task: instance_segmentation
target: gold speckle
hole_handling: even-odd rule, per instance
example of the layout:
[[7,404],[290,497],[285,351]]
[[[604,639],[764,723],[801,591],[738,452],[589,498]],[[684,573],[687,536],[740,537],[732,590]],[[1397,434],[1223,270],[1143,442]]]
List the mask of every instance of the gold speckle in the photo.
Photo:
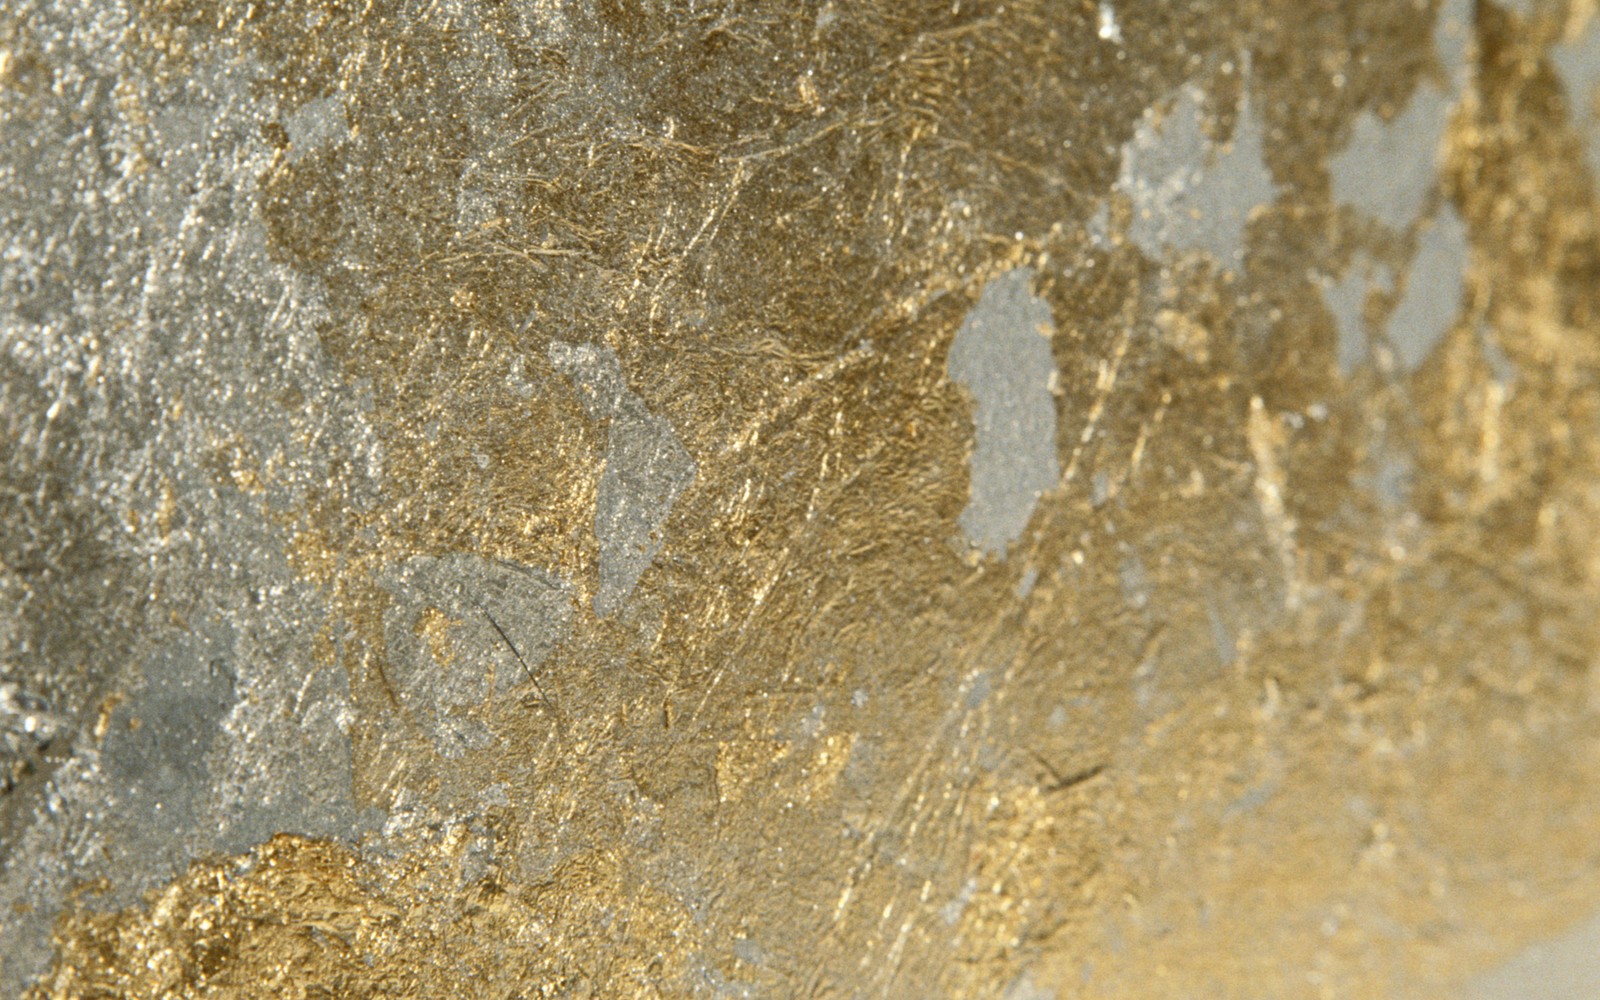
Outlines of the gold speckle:
[[458,620],[450,617],[436,608],[427,607],[418,615],[413,627],[414,633],[426,641],[430,655],[436,663],[447,667],[454,663],[456,658],[456,648],[451,637],[451,630],[462,623]]
[[[472,822],[365,857],[344,846],[279,836],[242,859],[198,863],[137,907],[64,916],[55,970],[34,996],[447,995],[469,980],[487,996],[689,996],[717,975],[767,995],[1001,996],[1020,979],[1106,997],[1192,997],[1195,985],[1299,996],[1313,967],[1334,996],[1381,995],[1398,980],[1441,995],[1490,941],[1508,945],[1594,902],[1594,630],[1600,599],[1600,450],[1594,446],[1595,197],[1527,42],[1483,4],[1483,64],[1452,129],[1442,186],[1479,245],[1467,303],[1519,373],[1514,392],[1488,388],[1489,367],[1465,334],[1413,378],[1342,377],[1317,272],[1403,254],[1405,241],[1327,203],[1325,158],[1363,110],[1402,106],[1427,70],[1428,20],[1415,4],[1303,2],[1165,4],[1119,10],[1120,46],[1098,39],[1092,4],[832,4],[814,18],[765,0],[713,21],[653,4],[477,5],[472,18],[407,16],[392,2],[137,0],[124,72],[138,82],[187,80],[205,63],[260,66],[262,99],[281,109],[340,93],[352,139],[267,168],[257,190],[271,257],[327,292],[316,335],[329,371],[362,396],[374,468],[331,467],[278,511],[292,568],[327,598],[316,647],[350,681],[351,780],[361,800],[448,818],[492,788],[504,798]],[[545,570],[571,583],[571,627],[539,663],[540,704],[492,698],[476,711],[487,737],[448,760],[392,688],[385,573],[415,558],[463,552]],[[1031,266],[1053,311],[1061,477],[1003,560],[951,543],[967,493],[970,409],[945,376],[948,348],[987,275]],[[1261,114],[1280,200],[1252,217],[1242,266],[1150,258],[1122,239],[1134,206],[1113,191],[1121,146],[1147,109],[1223,62]],[[556,342],[609,347],[632,397],[679,436],[697,468],[653,539],[661,549],[618,614],[596,615],[606,470],[630,442],[549,359]],[[205,465],[215,482],[262,500],[295,471],[220,433]],[[463,666],[467,628],[431,607],[411,623],[439,668]],[[174,531],[176,487],[164,479],[155,519],[164,540]],[[1509,898],[1516,883],[1578,886],[1567,898]],[[117,107],[133,123],[145,89],[121,87]],[[1019,566],[1045,582],[1019,598]]]

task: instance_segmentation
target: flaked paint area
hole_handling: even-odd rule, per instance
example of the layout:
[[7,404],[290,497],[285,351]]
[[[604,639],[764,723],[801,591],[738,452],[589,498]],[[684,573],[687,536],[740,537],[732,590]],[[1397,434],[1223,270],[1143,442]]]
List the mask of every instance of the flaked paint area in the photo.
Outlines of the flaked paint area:
[[1419,248],[1407,271],[1403,294],[1388,322],[1389,341],[1403,370],[1415,371],[1456,323],[1461,311],[1470,246],[1466,224],[1452,206],[1446,205],[1419,238]]
[[[406,707],[432,718],[434,747],[446,758],[489,744],[489,732],[466,710],[521,687],[543,692],[537,672],[550,653],[570,632],[572,612],[570,588],[564,581],[537,568],[486,559],[471,553],[452,553],[443,557],[419,556],[389,570],[381,581],[393,598],[384,615],[384,634],[394,683]],[[439,622],[435,630],[428,627],[430,618]]]
[[1394,229],[1403,230],[1417,217],[1437,179],[1439,154],[1454,97],[1431,84],[1419,89],[1400,113],[1388,122],[1372,111],[1365,112],[1358,120],[1347,147],[1328,162],[1332,196],[1337,203],[1359,207],[1359,211]]
[[1381,290],[1386,294],[1393,293],[1394,277],[1390,268],[1364,254],[1358,254],[1339,280],[1325,280],[1323,290],[1324,301],[1333,316],[1338,334],[1337,356],[1341,372],[1348,374],[1368,358],[1370,347],[1366,311],[1369,298],[1374,290]]
[[[1462,0],[1446,0],[1435,14],[1432,37],[1437,73],[1421,82],[1398,113],[1388,121],[1373,108],[1361,113],[1344,148],[1327,162],[1333,201],[1381,225],[1395,239],[1415,233],[1416,249],[1403,269],[1404,281],[1386,322],[1387,341],[1401,374],[1414,373],[1456,321],[1461,306],[1468,249],[1466,225],[1453,205],[1440,202],[1440,169],[1447,151],[1446,140],[1450,120],[1472,81],[1471,41],[1474,24],[1472,6]],[[1325,283],[1324,298],[1337,323],[1339,369],[1347,374],[1367,358],[1370,332],[1364,311],[1373,292],[1395,296],[1395,275],[1388,266],[1362,253],[1338,282]],[[1431,204],[1438,205],[1431,220],[1422,221]]]
[[[22,728],[30,780],[5,790],[0,806],[0,995],[15,996],[48,959],[53,920],[78,886],[109,879],[102,905],[126,905],[200,855],[238,851],[276,832],[354,839],[372,823],[352,796],[348,677],[318,653],[326,601],[290,567],[284,513],[319,495],[349,512],[367,508],[375,493],[380,463],[362,392],[342,380],[320,349],[317,330],[329,317],[324,285],[275,261],[259,215],[258,180],[274,159],[266,126],[284,109],[259,92],[260,67],[243,60],[198,65],[158,100],[121,87],[106,60],[124,12],[108,10],[92,30],[70,28],[71,10],[35,10],[29,31],[52,59],[27,65],[60,68],[48,101],[27,109],[29,91],[12,86],[16,36],[6,36],[0,91],[0,214],[10,245],[0,278],[0,436],[16,444],[0,458],[0,594],[0,717],[4,729]],[[94,572],[69,575],[71,587],[11,572],[58,544],[56,532]],[[9,779],[14,756],[7,745],[0,771]]]
[[1372,108],[1360,115],[1345,148],[1327,162],[1333,201],[1352,207],[1396,231],[1403,231],[1418,218],[1437,182],[1446,131],[1452,113],[1470,82],[1470,41],[1473,23],[1471,5],[1463,0],[1446,0],[1435,17],[1433,43],[1440,75],[1421,84],[1400,111],[1387,120]]
[[958,522],[967,540],[989,554],[1000,554],[1022,534],[1043,492],[1055,486],[1060,473],[1056,452],[1056,413],[1051,387],[1057,371],[1048,340],[1055,330],[1048,303],[1030,293],[1033,270],[1019,267],[991,281],[957,333],[947,362],[950,376],[967,387],[974,399],[975,444],[970,459],[970,499]]
[[1600,18],[1591,15],[1584,30],[1552,49],[1550,59],[1562,82],[1572,121],[1582,140],[1585,157],[1592,176],[1600,179]]
[[599,584],[592,604],[601,617],[612,615],[622,607],[663,546],[662,529],[680,493],[693,481],[698,467],[667,420],[649,411],[638,397],[628,390],[616,355],[608,346],[555,344],[549,350],[550,361],[571,380],[590,419],[609,422],[604,471],[597,489],[594,529],[599,545]]
[[[1199,31],[1231,8],[1123,5],[1126,52],[1093,37],[1092,7],[1006,5],[1006,12],[837,5],[810,16],[658,21],[628,39],[633,13],[602,26],[574,8],[556,60],[527,13],[435,4],[438,32],[380,2],[366,24],[297,33],[321,5],[254,9],[285,45],[262,56],[295,93],[227,135],[256,136],[266,117],[349,85],[351,138],[274,175],[275,252],[330,280],[323,341],[354,398],[371,386],[384,482],[365,508],[338,493],[295,520],[323,579],[365,580],[416,555],[464,550],[584,576],[609,419],[586,418],[546,360],[549,335],[614,346],[635,391],[682,433],[703,469],[672,517],[670,587],[648,588],[663,627],[632,630],[579,614],[550,691],[565,717],[502,700],[491,723],[505,747],[436,766],[376,684],[384,593],[343,598],[336,621],[286,608],[275,575],[226,568],[249,543],[242,531],[212,536],[207,572],[162,581],[224,595],[204,609],[285,639],[321,632],[348,649],[363,786],[389,782],[391,761],[427,758],[394,779],[416,818],[384,829],[380,880],[415,872],[428,891],[394,898],[236,895],[236,954],[176,934],[198,924],[179,889],[151,916],[175,937],[62,935],[62,969],[150,970],[149,955],[186,955],[252,983],[292,967],[290,987],[392,996],[447,994],[466,968],[487,992],[705,993],[997,996],[1027,967],[1037,987],[1109,996],[1189,996],[1198,976],[1297,996],[1313,963],[1335,995],[1397,995],[1355,978],[1408,960],[1417,943],[1392,928],[1447,927],[1423,952],[1461,956],[1493,891],[1448,881],[1452,870],[1553,885],[1588,848],[1547,844],[1554,830],[1592,841],[1593,818],[1549,781],[1549,760],[1571,760],[1582,687],[1528,665],[1588,654],[1583,603],[1503,620],[1564,574],[1544,551],[1586,551],[1586,456],[1543,445],[1541,426],[1578,426],[1593,410],[1566,379],[1569,334],[1553,330],[1535,351],[1513,325],[1496,330],[1538,390],[1509,398],[1503,428],[1435,418],[1478,386],[1440,364],[1416,385],[1425,441],[1456,454],[1501,433],[1513,500],[1493,519],[1454,517],[1440,537],[1499,566],[1500,592],[1479,568],[1408,544],[1404,559],[1343,490],[1355,392],[1312,369],[1295,277],[1345,258],[1322,247],[1323,191],[1297,184],[1253,224],[1244,302],[1285,307],[1281,323],[1208,286],[1212,269],[1174,261],[1162,339],[1146,338],[1151,265],[1134,251],[1097,255],[1074,240],[1077,215],[1115,182],[1117,150],[1150,102],[1250,40]],[[1027,262],[1061,322],[1062,417],[1087,485],[1038,506],[1006,573],[963,566],[942,546],[966,500],[967,401],[942,376],[965,305],[932,294]],[[1325,73],[1285,83],[1283,62],[1261,56],[1252,98],[1272,122],[1273,164],[1319,164],[1349,109],[1311,140],[1293,133],[1302,112],[1329,102]],[[1278,617],[1275,546],[1258,557],[1268,483],[1302,532],[1309,615]],[[270,324],[169,307],[150,303],[178,337],[278,355]],[[123,191],[64,169],[19,197],[58,205],[91,235]],[[302,698],[275,646],[234,662],[275,687],[249,694],[294,728]],[[1239,15],[1314,62],[1333,50],[1291,3]],[[184,480],[175,532],[235,522],[228,490]],[[1483,243],[1513,260],[1543,241],[1536,226],[1491,235],[1497,214],[1468,190],[1459,201]],[[1439,456],[1418,452],[1413,496],[1494,500],[1472,483],[1441,483]],[[46,415],[60,386],[17,373],[2,411]],[[341,864],[337,851],[282,851],[286,890]],[[240,489],[272,488],[283,462],[246,434],[263,461],[220,470]],[[237,267],[207,249],[153,274],[163,285]],[[1289,780],[1270,801],[1214,826],[1223,805],[1267,784],[1280,763]],[[85,464],[84,502],[120,514],[125,494]],[[224,375],[216,387],[274,415],[302,405],[252,394],[253,381]],[[336,442],[321,394],[308,392],[303,441]],[[244,4],[140,4],[209,24]],[[226,224],[203,202],[179,216],[185,239]],[[305,769],[252,751],[236,763],[299,780]],[[1219,611],[1235,663],[1218,670],[1207,607]],[[391,845],[431,829],[443,839],[403,865]],[[1004,597],[1023,566],[1040,570],[1025,608]],[[377,940],[326,934],[327,904]],[[1381,53],[1351,76],[1414,77]],[[120,236],[84,260],[142,260]],[[1377,4],[1354,4],[1334,25],[1372,24]],[[1528,717],[1549,721],[1547,752],[1526,741]],[[97,622],[63,599],[62,632]],[[1058,780],[1101,763],[1103,778],[1058,790]],[[1500,781],[1472,782],[1481,760],[1504,760]],[[186,178],[169,170],[165,203],[181,207]],[[216,893],[208,877],[185,880],[202,908]],[[1234,351],[1258,332],[1280,357]],[[110,310],[85,316],[89,330],[122,329]],[[24,662],[94,663],[57,648]],[[474,25],[503,15],[503,47]],[[1122,934],[1113,947],[1090,939],[1103,920]],[[156,109],[182,103],[132,82]],[[940,913],[974,884],[953,926]],[[435,778],[464,793],[426,798]],[[1251,908],[1264,892],[1294,907]]]
[[1149,108],[1122,152],[1121,168],[1114,190],[1130,199],[1133,213],[1126,235],[1148,255],[1158,258],[1169,252],[1205,251],[1226,267],[1243,268],[1247,227],[1256,210],[1274,200],[1278,190],[1264,159],[1262,124],[1247,99],[1241,103],[1231,141],[1219,147],[1213,144],[1204,130],[1205,91],[1191,83],[1180,88],[1168,109]]

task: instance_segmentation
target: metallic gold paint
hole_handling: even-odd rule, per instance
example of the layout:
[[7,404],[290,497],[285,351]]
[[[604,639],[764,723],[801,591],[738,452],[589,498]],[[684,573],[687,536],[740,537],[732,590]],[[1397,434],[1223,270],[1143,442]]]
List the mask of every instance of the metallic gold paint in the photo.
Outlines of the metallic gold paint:
[[[283,106],[337,96],[350,137],[297,157],[285,148],[260,181],[260,209],[276,258],[323,279],[330,299],[320,345],[352,384],[369,385],[385,484],[371,507],[346,506],[339,487],[282,517],[296,570],[329,595],[325,650],[351,681],[354,785],[361,803],[421,817],[378,852],[282,836],[239,858],[199,862],[138,908],[69,913],[40,996],[1031,996],[1433,996],[1493,957],[1600,901],[1597,696],[1596,195],[1542,53],[1559,27],[1479,6],[1476,81],[1451,123],[1443,191],[1466,219],[1472,246],[1464,318],[1412,377],[1379,358],[1343,378],[1317,276],[1363,252],[1404,272],[1407,249],[1329,199],[1326,159],[1363,108],[1395,108],[1430,73],[1430,12],[1385,2],[1121,3],[1110,40],[1092,3],[675,4],[619,0],[589,6],[141,0],[131,48],[155,81],[213,60],[258,59]],[[447,761],[392,688],[384,640],[384,567],[458,551],[545,568],[576,588],[572,631],[528,690],[470,709],[496,742]],[[949,345],[987,280],[1022,266],[1054,313],[1060,479],[1003,559],[980,556],[961,536],[973,401],[946,376]],[[1095,246],[1087,228],[1141,116],[1191,82],[1210,95],[1208,129],[1224,142],[1246,88],[1280,196],[1251,216],[1242,270],[1194,252],[1154,260],[1123,239]],[[661,528],[662,549],[622,612],[600,619],[593,516],[607,437],[547,358],[553,341],[607,345],[634,394],[672,426],[699,469]],[[245,490],[272,476],[270,462],[218,443],[219,472]],[[463,228],[457,205],[472,155],[491,205]],[[415,627],[447,663],[451,623],[434,608]],[[1512,385],[1493,377],[1479,325],[1516,368]],[[1409,486],[1397,504],[1372,485],[1399,461]],[[505,795],[470,824],[451,820],[493,786]]]

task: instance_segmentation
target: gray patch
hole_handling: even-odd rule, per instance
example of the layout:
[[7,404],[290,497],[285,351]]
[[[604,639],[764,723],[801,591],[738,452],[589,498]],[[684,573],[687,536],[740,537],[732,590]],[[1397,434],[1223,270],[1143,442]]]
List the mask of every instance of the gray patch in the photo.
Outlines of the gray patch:
[[967,710],[976,710],[982,707],[993,692],[993,687],[991,679],[988,673],[980,673],[973,680],[964,698],[964,705]]
[[497,861],[494,837],[489,831],[481,829],[473,829],[469,836],[460,860],[460,885],[464,887],[479,881],[493,870]]
[[1359,116],[1346,147],[1328,163],[1334,201],[1358,208],[1394,230],[1406,230],[1422,210],[1436,182],[1445,133],[1452,110],[1470,81],[1472,67],[1469,61],[1473,21],[1472,0],[1445,0],[1436,17],[1433,39],[1436,55],[1447,82],[1442,85],[1428,81],[1419,86],[1399,115],[1387,122],[1371,109]]
[[1085,227],[1086,235],[1091,245],[1101,249],[1109,249],[1113,244],[1111,229],[1110,210],[1108,205],[1102,202],[1088,221]]
[[1125,601],[1133,608],[1140,609],[1146,607],[1149,601],[1149,580],[1147,571],[1139,555],[1131,549],[1125,553],[1119,568],[1119,580]]
[[1600,18],[1591,18],[1587,28],[1581,35],[1551,49],[1550,59],[1563,84],[1574,126],[1585,140],[1584,151],[1592,177],[1600,178],[1600,103],[1597,92],[1600,87]]
[[1403,369],[1408,372],[1415,370],[1457,322],[1461,310],[1469,248],[1467,227],[1453,206],[1446,204],[1432,225],[1420,235],[1420,246],[1407,271],[1403,294],[1388,321],[1389,340]]
[[1056,408],[1050,389],[1057,370],[1048,339],[1054,331],[1049,304],[1031,294],[1032,270],[1019,267],[991,281],[957,333],[948,358],[948,375],[968,388],[974,398],[975,445],[970,460],[970,499],[958,522],[968,540],[990,554],[999,555],[1022,534],[1042,494],[1056,486],[1060,474],[1056,451]]
[[825,706],[819,704],[814,706],[810,713],[799,722],[798,730],[805,739],[815,739],[824,731],[825,725],[826,710]]
[[1324,282],[1324,300],[1334,318],[1338,335],[1337,358],[1341,372],[1348,374],[1366,358],[1368,351],[1367,332],[1363,314],[1369,291],[1368,275],[1353,267],[1337,282],[1328,281]]
[[499,215],[498,206],[493,196],[479,189],[463,186],[458,194],[456,206],[456,227],[458,234],[464,235],[486,227]]
[[[74,884],[112,874],[116,880],[95,905],[124,906],[198,856],[215,852],[236,853],[278,832],[347,837],[355,834],[363,820],[350,800],[348,743],[338,726],[323,727],[315,711],[296,712],[298,719],[258,732],[240,722],[242,710],[274,714],[286,707],[259,696],[266,676],[294,679],[305,674],[301,663],[262,659],[249,633],[211,621],[149,655],[124,700],[109,714],[103,741],[87,739],[51,780],[47,806],[14,842],[17,848],[0,866],[0,899],[8,918],[0,931],[23,963],[6,969],[6,976],[25,976],[47,958],[48,926]],[[316,696],[315,683],[305,683],[300,691]],[[24,912],[13,907],[22,899],[30,905]],[[297,775],[294,783],[280,780],[285,773]]]
[[1110,477],[1108,472],[1100,469],[1092,478],[1091,482],[1090,503],[1093,508],[1098,509],[1106,503],[1110,495]]
[[1389,123],[1370,110],[1359,116],[1346,148],[1328,161],[1332,193],[1335,202],[1353,206],[1395,230],[1404,230],[1417,217],[1437,179],[1440,150],[1454,98],[1428,83],[1416,90],[1405,109]]
[[1223,814],[1224,819],[1232,819],[1254,812],[1271,800],[1278,790],[1279,782],[1275,779],[1269,779],[1258,784],[1245,791],[1225,807]]
[[[527,685],[539,690],[538,668],[571,630],[571,590],[561,579],[535,568],[507,562],[490,561],[471,553],[453,553],[440,557],[420,556],[387,571],[381,581],[394,598],[384,616],[384,635],[390,662],[390,681],[408,707],[432,715],[436,747],[447,758],[491,743],[489,730],[460,711]],[[445,648],[436,650],[420,626],[429,610],[444,616]]]
[[698,468],[666,419],[654,414],[627,388],[617,356],[608,346],[556,343],[549,350],[550,361],[570,379],[591,419],[610,421],[605,469],[597,489],[595,532],[600,546],[599,585],[593,604],[596,614],[607,617],[621,607],[662,548],[661,529],[679,495],[693,481]]
[[1545,9],[1555,9],[1557,5],[1553,2],[1546,3],[1542,0],[1498,0],[1498,4],[1502,9],[1516,14],[1525,19],[1530,19],[1541,13]]
[[310,101],[288,116],[283,123],[290,140],[288,158],[292,163],[320,150],[337,145],[348,139],[350,134],[342,98],[336,95]]
[[[348,729],[352,718],[347,675],[341,666],[321,666],[303,655],[262,656],[262,660],[279,668],[260,668],[240,679],[238,700],[223,727],[224,736],[213,752],[214,812],[220,815],[219,832],[226,849],[239,852],[282,832],[316,836],[351,836],[381,821],[381,815],[358,815],[351,784],[352,766]],[[281,781],[283,774],[295,774],[296,781]],[[290,656],[299,662],[284,670]]]
[[1324,300],[1335,320],[1338,336],[1337,356],[1341,372],[1348,374],[1368,358],[1369,350],[1369,332],[1364,317],[1365,304],[1374,288],[1392,294],[1394,280],[1392,270],[1362,254],[1357,256],[1340,280],[1324,283]]
[[[20,728],[33,773],[0,800],[0,995],[13,996],[48,962],[51,925],[76,886],[105,877],[114,888],[94,905],[126,906],[199,855],[237,852],[278,831],[353,839],[368,821],[351,803],[346,679],[341,668],[321,666],[315,636],[330,616],[326,595],[291,572],[282,512],[302,509],[313,492],[348,510],[367,509],[382,467],[361,395],[325,363],[316,330],[327,318],[320,282],[273,261],[258,210],[259,179],[276,156],[260,130],[278,114],[257,88],[259,67],[246,60],[198,62],[169,88],[133,90],[151,117],[126,114],[113,96],[139,80],[117,65],[124,10],[99,6],[92,26],[71,23],[87,6],[34,5],[29,30],[51,56],[54,98],[0,124],[11,140],[0,162],[0,222],[11,247],[0,267],[0,435],[14,445],[0,467],[0,678],[16,687],[0,711],[0,729]],[[11,568],[58,558],[52,552],[72,553],[72,572],[19,577]],[[95,736],[96,707],[121,696],[102,744]],[[164,494],[176,500],[169,525],[158,530]],[[134,149],[142,151],[150,169],[127,169]]]
[[978,884],[975,878],[969,877],[963,884],[958,894],[941,908],[941,916],[947,926],[954,926],[965,911],[978,888]]
[[190,193],[203,177],[209,136],[216,123],[212,109],[202,106],[175,105],[151,117],[151,144],[161,151],[163,168],[149,185],[150,221],[161,227],[168,236],[176,236],[193,207],[193,197]]
[[619,362],[611,348],[603,345],[556,342],[549,347],[547,354],[552,363],[567,376],[578,393],[581,404],[592,420],[608,419],[618,410],[624,397],[630,394],[622,374]]
[[70,721],[55,712],[47,699],[31,692],[15,681],[0,679],[0,795],[10,793],[17,783],[34,769],[36,758],[48,751],[53,742],[69,730]]
[[766,960],[765,952],[755,940],[747,937],[739,937],[734,939],[733,950],[736,957],[741,961],[751,965],[763,965]]
[[146,665],[144,687],[114,710],[100,753],[100,764],[111,793],[110,805],[121,820],[113,851],[146,863],[159,858],[163,868],[179,868],[187,854],[185,842],[196,834],[212,777],[206,761],[236,700],[236,677],[226,642],[202,642],[188,638],[156,654]]
[[511,359],[507,380],[507,384],[511,391],[521,399],[526,400],[531,398],[534,392],[533,385],[526,376],[524,359],[520,354]]
[[1133,677],[1133,683],[1136,703],[1141,710],[1148,710],[1158,694],[1156,673],[1158,665],[1154,659],[1146,658],[1136,667]]
[[1440,68],[1444,73],[1456,98],[1470,85],[1473,68],[1470,58],[1474,38],[1475,18],[1474,8],[1477,0],[1442,0],[1436,16],[1432,40]]
[[1004,1000],[1056,1000],[1056,990],[1038,985],[1031,972],[1025,971],[1015,980],[1011,984],[1004,995]]
[[1410,495],[1416,472],[1413,461],[1406,453],[1385,445],[1375,456],[1375,464],[1367,484],[1370,491],[1392,512],[1407,510],[1410,506]]
[[1575,998],[1600,996],[1600,915],[1580,923],[1557,938],[1538,943],[1526,948],[1499,967],[1472,980],[1464,993],[1471,1000],[1571,1000]]
[[1236,663],[1238,654],[1237,639],[1233,630],[1225,620],[1213,602],[1207,606],[1215,649],[1223,666],[1230,667]]
[[483,158],[469,161],[463,168],[456,203],[456,227],[458,234],[466,234],[487,226],[503,215],[500,201],[495,192],[497,173],[493,164]]
[[1215,149],[1203,130],[1205,92],[1193,84],[1183,86],[1164,115],[1148,108],[1133,137],[1123,146],[1121,166],[1115,189],[1131,199],[1133,214],[1128,235],[1147,255],[1160,256],[1168,251],[1203,250],[1227,267],[1243,267],[1246,228],[1254,211],[1276,199],[1276,186],[1264,161],[1261,123],[1247,99],[1240,107],[1231,143]]
[[1487,326],[1479,326],[1479,343],[1485,359],[1495,380],[1504,386],[1511,386],[1516,380],[1517,370],[1515,364],[1504,351],[1495,332]]

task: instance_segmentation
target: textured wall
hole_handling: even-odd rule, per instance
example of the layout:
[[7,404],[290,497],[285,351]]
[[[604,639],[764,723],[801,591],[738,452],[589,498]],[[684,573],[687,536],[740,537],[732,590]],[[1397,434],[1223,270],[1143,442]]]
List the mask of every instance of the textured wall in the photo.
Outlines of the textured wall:
[[1008,0],[9,0],[0,12],[0,996],[52,997],[1442,997],[1517,948],[1600,909],[1600,237],[1600,15],[1593,0]]

